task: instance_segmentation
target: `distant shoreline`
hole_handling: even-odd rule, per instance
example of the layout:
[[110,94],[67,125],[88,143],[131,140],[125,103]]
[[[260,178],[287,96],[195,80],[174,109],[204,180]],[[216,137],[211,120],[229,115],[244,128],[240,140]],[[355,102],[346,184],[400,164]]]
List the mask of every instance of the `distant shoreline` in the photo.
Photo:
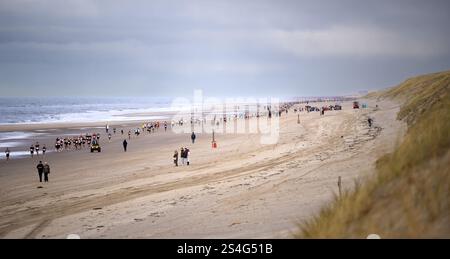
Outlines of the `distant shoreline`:
[[[183,107],[165,99],[162,101],[142,99],[137,100],[122,98],[119,102],[117,98],[107,99],[99,99],[98,104],[92,99],[81,98],[77,99],[67,98],[58,98],[54,100],[47,98],[24,98],[0,97],[0,111],[2,118],[0,121],[0,132],[14,131],[18,128],[23,128],[27,130],[55,128],[61,128],[68,124],[76,126],[80,125],[89,127],[109,123],[116,123],[121,124],[133,122],[158,120],[165,119],[181,112],[189,113],[188,107]],[[319,102],[339,102],[348,101],[354,97],[344,96],[336,96],[328,97],[324,96],[322,97],[300,97],[282,98],[274,99],[281,104],[292,103]],[[261,103],[261,99],[255,98],[242,98],[244,102],[240,103],[238,98],[230,99],[218,99],[218,104],[224,104],[230,100],[236,100],[236,105],[241,105],[254,104],[253,101]],[[201,105],[211,105],[202,101]],[[272,99],[268,97],[267,101],[270,102]],[[195,103],[189,104],[195,106]]]

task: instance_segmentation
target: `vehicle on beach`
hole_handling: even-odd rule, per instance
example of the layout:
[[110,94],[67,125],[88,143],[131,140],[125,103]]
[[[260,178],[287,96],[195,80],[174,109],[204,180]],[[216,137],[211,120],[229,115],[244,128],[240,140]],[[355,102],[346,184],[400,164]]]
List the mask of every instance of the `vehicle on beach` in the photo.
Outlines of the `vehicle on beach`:
[[338,104],[337,104],[334,106],[334,110],[342,110],[342,106]]
[[101,148],[99,142],[97,140],[93,140],[91,146],[91,153],[95,152],[93,151],[101,152]]
[[353,101],[353,109],[359,109],[359,102],[355,101],[354,103]]

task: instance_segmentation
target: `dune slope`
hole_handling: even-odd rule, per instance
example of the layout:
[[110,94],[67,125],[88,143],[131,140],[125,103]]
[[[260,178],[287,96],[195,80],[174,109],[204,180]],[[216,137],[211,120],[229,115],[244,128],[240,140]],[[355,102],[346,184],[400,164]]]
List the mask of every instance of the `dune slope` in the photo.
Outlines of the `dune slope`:
[[344,194],[341,198],[336,197],[334,201],[324,208],[312,219],[301,225],[301,229],[297,236],[309,238],[338,237],[364,238],[371,233],[379,234],[382,238],[409,238],[450,237],[449,199],[450,193],[450,71],[446,71],[412,78],[395,87],[389,89],[371,97],[400,100],[403,104],[397,116],[398,120],[405,120],[408,124],[408,130],[402,142],[393,153],[384,156],[377,161],[377,174],[353,190]]

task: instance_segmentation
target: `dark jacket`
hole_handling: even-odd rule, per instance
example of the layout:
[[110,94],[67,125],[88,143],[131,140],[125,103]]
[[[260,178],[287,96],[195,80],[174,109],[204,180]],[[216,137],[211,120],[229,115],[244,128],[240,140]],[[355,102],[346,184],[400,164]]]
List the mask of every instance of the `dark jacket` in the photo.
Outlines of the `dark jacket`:
[[44,174],[50,174],[50,167],[48,164],[43,166],[44,168]]
[[36,168],[37,168],[37,169],[39,173],[43,173],[44,169],[44,165],[41,163],[39,163]]

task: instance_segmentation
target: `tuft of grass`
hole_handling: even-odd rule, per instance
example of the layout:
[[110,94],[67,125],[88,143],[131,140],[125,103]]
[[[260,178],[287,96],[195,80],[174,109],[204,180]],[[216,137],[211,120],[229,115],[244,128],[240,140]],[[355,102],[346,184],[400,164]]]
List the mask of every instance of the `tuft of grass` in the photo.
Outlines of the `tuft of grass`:
[[376,98],[394,98],[402,100],[403,104],[397,118],[404,119],[408,122],[408,130],[402,142],[392,154],[385,155],[377,161],[377,175],[350,191],[345,193],[342,198],[335,198],[330,204],[326,206],[312,219],[300,225],[300,230],[296,237],[305,238],[364,238],[373,232],[384,238],[417,238],[450,237],[450,81],[450,71],[416,77],[407,80],[398,86],[387,90],[380,93]]
[[401,110],[398,115],[398,120],[406,119],[409,126],[414,123],[416,118],[420,117],[426,111],[428,111],[433,104],[440,101],[450,90],[450,71],[446,71],[442,72],[420,76],[408,79],[397,87],[394,87],[380,93],[379,98],[391,98],[400,100],[404,102]]

